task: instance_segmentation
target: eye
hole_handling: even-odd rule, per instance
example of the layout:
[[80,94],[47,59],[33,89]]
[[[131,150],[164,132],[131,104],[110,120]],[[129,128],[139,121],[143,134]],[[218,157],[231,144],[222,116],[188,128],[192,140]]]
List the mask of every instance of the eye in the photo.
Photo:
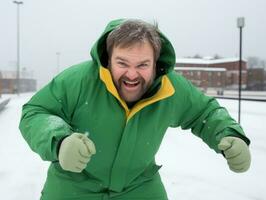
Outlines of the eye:
[[143,63],[137,66],[140,68],[147,68],[148,66],[148,64],[147,63]]
[[118,67],[127,67],[127,64],[123,62],[118,62],[116,63],[120,66]]

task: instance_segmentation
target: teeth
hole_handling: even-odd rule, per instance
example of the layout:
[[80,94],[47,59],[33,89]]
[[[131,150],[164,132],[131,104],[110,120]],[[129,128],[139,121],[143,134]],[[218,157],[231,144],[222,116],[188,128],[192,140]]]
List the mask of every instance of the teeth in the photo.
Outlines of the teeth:
[[132,84],[138,84],[138,81],[125,81],[125,83],[130,84],[134,85]]

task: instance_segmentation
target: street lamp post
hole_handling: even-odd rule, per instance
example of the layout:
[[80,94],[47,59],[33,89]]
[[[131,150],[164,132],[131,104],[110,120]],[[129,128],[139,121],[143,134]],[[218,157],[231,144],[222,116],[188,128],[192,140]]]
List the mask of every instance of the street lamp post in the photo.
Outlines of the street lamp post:
[[16,81],[17,93],[19,96],[20,90],[20,22],[19,24],[20,20],[20,15],[19,10],[21,4],[22,6],[23,2],[21,1],[13,1],[13,3],[17,4],[17,68]]
[[239,43],[239,96],[238,101],[239,99],[238,112],[238,123],[240,123],[241,119],[241,98],[242,82],[242,30],[245,24],[244,17],[241,17],[237,18],[237,27],[238,27],[240,32],[238,33],[240,33],[239,40],[240,38]]

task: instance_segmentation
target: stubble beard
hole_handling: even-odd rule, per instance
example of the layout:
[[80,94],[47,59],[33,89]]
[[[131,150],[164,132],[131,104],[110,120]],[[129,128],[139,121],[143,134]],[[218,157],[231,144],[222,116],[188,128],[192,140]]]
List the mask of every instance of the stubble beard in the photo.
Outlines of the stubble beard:
[[[148,90],[152,84],[154,79],[153,76],[147,83],[144,78],[140,76],[137,78],[133,80],[132,80],[125,76],[127,75],[123,75],[117,80],[119,81],[114,81],[115,85],[120,96],[125,102],[130,103],[135,102],[141,99],[142,97]],[[138,90],[131,93],[124,88],[124,81],[139,81],[139,86]]]

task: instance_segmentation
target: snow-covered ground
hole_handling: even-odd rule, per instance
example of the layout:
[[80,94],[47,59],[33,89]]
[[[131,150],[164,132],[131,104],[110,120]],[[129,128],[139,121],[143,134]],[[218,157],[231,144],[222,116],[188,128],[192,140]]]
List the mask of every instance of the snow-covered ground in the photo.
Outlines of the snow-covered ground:
[[[238,174],[231,172],[228,168],[225,159],[211,150],[198,138],[193,135],[188,131],[184,131],[180,129],[169,129],[166,134],[162,145],[157,155],[157,163],[164,165],[161,169],[161,175],[168,193],[169,199],[174,200],[266,200],[266,194],[265,186],[266,176],[266,132],[264,126],[266,122],[266,102],[244,102],[242,104],[242,125],[252,143],[250,147],[252,156],[252,164],[250,169],[247,173]],[[49,163],[41,160],[38,155],[32,152],[22,137],[18,129],[18,125],[21,112],[21,106],[30,98],[32,94],[23,94],[19,96],[11,95],[11,100],[4,110],[0,114],[0,199],[7,200],[34,200],[38,199],[46,177],[46,171]],[[227,108],[233,117],[237,119],[237,110],[238,106],[237,101],[229,100],[218,100],[222,105]]]

